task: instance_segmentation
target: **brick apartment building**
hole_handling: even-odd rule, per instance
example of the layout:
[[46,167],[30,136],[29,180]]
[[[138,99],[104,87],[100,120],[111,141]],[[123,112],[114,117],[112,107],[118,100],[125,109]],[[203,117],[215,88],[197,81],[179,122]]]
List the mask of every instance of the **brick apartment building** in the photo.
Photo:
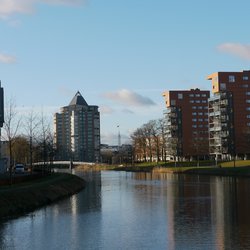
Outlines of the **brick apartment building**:
[[212,92],[214,95],[209,100],[209,132],[210,154],[214,155],[219,159],[223,159],[230,158],[235,155],[239,157],[245,158],[250,155],[250,71],[243,71],[241,72],[218,72],[211,74],[206,78],[212,82]]
[[183,90],[167,91],[163,93],[165,99],[166,109],[164,113],[166,121],[166,127],[167,155],[184,159],[196,159],[201,157],[206,158],[209,154],[208,125],[208,99],[210,96],[210,92],[197,89],[192,89],[190,90]]

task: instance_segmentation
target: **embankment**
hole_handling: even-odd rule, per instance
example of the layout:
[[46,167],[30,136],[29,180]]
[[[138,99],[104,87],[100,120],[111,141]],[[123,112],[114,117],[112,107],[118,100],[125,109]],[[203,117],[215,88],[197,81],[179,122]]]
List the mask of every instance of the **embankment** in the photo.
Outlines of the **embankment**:
[[200,175],[219,176],[224,176],[243,177],[250,177],[250,167],[246,165],[246,167],[200,167],[179,167],[173,168],[175,167],[169,168],[154,168],[153,172],[156,173],[163,173],[182,174],[189,174]]
[[3,218],[21,215],[34,210],[35,209],[51,203],[68,196],[78,192],[85,187],[85,181],[79,177],[74,175],[63,173],[55,173],[36,180],[17,184],[10,186],[4,186],[0,187],[0,218],[3,219]]

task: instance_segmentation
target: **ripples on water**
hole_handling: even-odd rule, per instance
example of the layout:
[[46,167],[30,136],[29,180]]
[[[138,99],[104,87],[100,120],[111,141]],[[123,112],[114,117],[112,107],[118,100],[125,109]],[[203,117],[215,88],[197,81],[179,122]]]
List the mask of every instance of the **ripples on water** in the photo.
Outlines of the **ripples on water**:
[[206,177],[179,175],[163,174],[133,173],[105,171],[101,172],[78,172],[88,183],[87,188],[76,195],[23,217],[0,224],[0,249],[116,249],[219,249],[250,249],[250,204],[249,197],[250,183],[248,179],[243,179],[216,177]]

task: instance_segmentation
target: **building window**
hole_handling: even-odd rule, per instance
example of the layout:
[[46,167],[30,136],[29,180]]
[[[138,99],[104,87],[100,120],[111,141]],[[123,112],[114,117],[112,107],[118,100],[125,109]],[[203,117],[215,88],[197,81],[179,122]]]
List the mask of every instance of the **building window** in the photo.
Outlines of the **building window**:
[[226,90],[226,84],[224,83],[220,83],[220,90]]
[[250,115],[247,115],[248,120],[250,117]]
[[183,99],[183,94],[182,93],[178,93],[178,99]]
[[249,111],[250,111],[250,107],[247,107],[246,110]]
[[201,112],[199,112],[198,115],[203,115],[203,113]]
[[194,97],[194,94],[189,94],[189,97]]
[[198,109],[203,109],[203,107],[201,106],[199,106]]
[[248,124],[246,125],[250,127],[250,123],[246,123]]
[[250,99],[248,99],[247,98],[246,103],[250,103]]
[[192,112],[192,115],[197,115],[197,113],[196,112]]
[[207,103],[207,100],[202,100],[202,103]]
[[200,97],[200,94],[195,94],[195,97]]
[[249,79],[248,76],[243,76],[243,80],[246,81]]
[[250,92],[246,92],[246,95],[250,95]]
[[198,121],[202,122],[204,120],[201,118],[199,118]]
[[202,97],[207,97],[207,95],[206,94],[202,94]]
[[171,100],[171,106],[175,106],[176,104],[176,100]]
[[193,118],[192,121],[195,122],[198,120],[195,118]]
[[197,100],[194,102],[199,103],[200,103],[200,100]]
[[201,124],[200,123],[199,128],[203,128],[203,125]]
[[235,82],[235,76],[233,75],[229,75],[229,78],[228,79],[230,83],[231,83]]
[[192,128],[197,128],[197,126],[198,125],[194,124],[193,123]]
[[248,88],[250,86],[248,84],[247,84],[240,85],[244,88]]
[[194,100],[190,100],[190,103],[194,103]]
[[196,106],[192,106],[192,109],[197,109],[197,107]]

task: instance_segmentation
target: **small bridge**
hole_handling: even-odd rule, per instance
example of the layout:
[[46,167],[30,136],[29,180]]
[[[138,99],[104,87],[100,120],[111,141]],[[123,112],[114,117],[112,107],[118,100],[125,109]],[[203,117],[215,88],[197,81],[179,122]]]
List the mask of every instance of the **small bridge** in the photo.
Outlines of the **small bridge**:
[[73,167],[75,165],[87,165],[92,166],[96,164],[92,162],[87,162],[71,161],[73,162],[69,161],[53,161],[49,162],[39,162],[33,163],[34,166],[51,165],[57,166],[56,165],[60,166],[64,165],[66,166],[70,166],[72,163]]

